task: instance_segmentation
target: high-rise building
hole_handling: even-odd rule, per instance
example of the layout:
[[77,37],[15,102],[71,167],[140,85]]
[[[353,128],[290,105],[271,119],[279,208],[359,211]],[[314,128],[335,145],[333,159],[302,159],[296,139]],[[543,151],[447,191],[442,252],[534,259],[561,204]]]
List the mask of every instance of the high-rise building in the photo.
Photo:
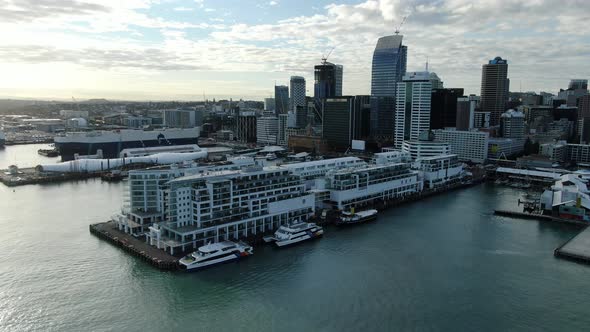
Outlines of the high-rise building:
[[443,129],[457,126],[457,112],[458,98],[463,96],[465,90],[461,88],[453,89],[438,89],[436,88],[432,90],[430,121],[430,129]]
[[507,138],[522,139],[525,135],[525,118],[523,113],[518,111],[513,110],[509,110],[501,115],[501,120],[500,125],[502,137]]
[[256,143],[256,137],[257,131],[256,129],[257,119],[254,111],[245,111],[238,114],[236,125],[236,134],[238,141],[246,143]]
[[275,86],[275,114],[279,114],[288,113],[289,101],[289,89],[288,87],[283,85],[278,85],[280,86]]
[[306,82],[304,78],[300,76],[290,76],[290,87],[289,110],[296,113],[297,107],[306,107]]
[[354,101],[354,107],[352,121],[352,140],[368,140],[370,136],[370,127],[371,105],[371,96],[367,95],[356,95]]
[[467,97],[459,97],[457,100],[457,105],[456,130],[469,130],[474,128],[474,122],[475,110],[477,106],[477,101],[474,95],[471,95]]
[[393,142],[394,135],[395,113],[395,97],[378,97],[372,96],[371,99],[370,132],[370,136],[377,141]]
[[488,155],[488,147],[489,133],[481,131],[470,131],[448,130],[435,130],[433,131],[435,142],[443,142],[449,144],[450,146],[451,153],[456,154],[459,158],[461,160],[469,161],[479,163],[483,163],[486,159]]
[[430,115],[431,107],[432,85],[429,72],[412,72],[406,74],[403,78],[402,83],[397,86],[396,108],[395,119],[395,139],[394,144],[396,148],[401,148],[404,140],[417,140],[421,132],[430,130]]
[[277,144],[282,146],[286,146],[288,143],[286,133],[287,133],[288,125],[287,126],[288,118],[288,114],[279,114],[278,119],[278,131]]
[[275,98],[264,98],[264,109],[265,111],[269,111],[275,113],[276,107],[275,102]]
[[188,128],[195,127],[196,123],[195,110],[193,109],[176,109],[172,110],[163,110],[163,122],[164,126],[169,127]]
[[334,64],[329,62],[324,62],[323,64],[314,66],[314,98],[317,100],[334,97],[342,96],[343,66]]
[[588,88],[588,80],[586,79],[571,79],[569,85],[568,84],[568,89],[577,90],[575,89],[580,89],[587,90]]
[[443,82],[437,74],[433,72],[431,72],[430,75],[430,80],[432,85],[432,89],[443,89]]
[[327,142],[331,149],[337,151],[344,151],[349,148],[353,136],[352,131],[353,126],[354,100],[355,98],[351,96],[342,96],[335,98],[327,98],[322,101],[322,118],[323,116],[322,133],[323,137]]
[[476,111],[478,112],[474,112],[474,128],[489,128],[490,126],[490,112],[484,112]]
[[490,112],[490,125],[493,126],[498,125],[501,114],[506,110],[506,105],[508,101],[509,83],[509,79],[507,78],[508,68],[508,62],[500,57],[496,57],[487,64],[483,65],[482,70],[481,93],[481,110],[484,112]]
[[257,118],[256,127],[256,138],[257,144],[264,145],[273,145],[277,144],[278,135],[279,127],[279,119],[274,116],[262,116]]
[[407,54],[407,47],[402,44],[403,36],[397,34],[379,38],[373,54],[372,65],[371,88],[371,95],[377,97],[395,97],[397,83],[401,81],[406,72]]

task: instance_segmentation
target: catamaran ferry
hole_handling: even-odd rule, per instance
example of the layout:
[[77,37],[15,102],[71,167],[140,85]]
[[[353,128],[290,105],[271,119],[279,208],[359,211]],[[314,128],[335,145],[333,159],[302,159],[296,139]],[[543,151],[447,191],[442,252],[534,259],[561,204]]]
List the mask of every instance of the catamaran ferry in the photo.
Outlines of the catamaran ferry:
[[274,236],[267,236],[263,238],[266,243],[274,243],[277,247],[282,247],[308,240],[320,237],[323,235],[323,228],[313,223],[300,222],[295,224],[281,226],[274,234]]
[[237,243],[230,241],[223,241],[225,242],[212,243],[199,247],[198,250],[184,257],[179,260],[180,268],[184,270],[195,270],[232,261],[238,260],[253,254],[253,248],[250,246],[242,242]]

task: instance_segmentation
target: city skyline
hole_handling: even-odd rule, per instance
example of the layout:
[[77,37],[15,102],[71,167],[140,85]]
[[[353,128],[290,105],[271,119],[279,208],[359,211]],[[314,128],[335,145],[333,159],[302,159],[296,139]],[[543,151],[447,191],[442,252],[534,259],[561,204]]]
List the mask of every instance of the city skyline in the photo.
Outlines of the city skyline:
[[[512,91],[544,91],[555,93],[573,78],[589,78],[583,61],[590,51],[589,37],[575,23],[585,21],[590,2],[541,0],[530,3],[509,0],[498,3],[491,1],[468,2],[460,0],[438,1],[348,1],[337,3],[330,1],[172,1],[135,0],[131,1],[62,0],[57,1],[7,1],[0,5],[0,25],[5,33],[0,36],[0,68],[4,74],[0,80],[0,97],[59,98],[99,98],[137,100],[201,100],[205,98],[261,99],[273,96],[273,85],[288,85],[290,76],[303,76],[307,82],[313,82],[313,69],[334,46],[329,61],[345,67],[343,95],[370,94],[372,52],[379,37],[392,35],[404,16],[410,15],[400,31],[408,48],[408,71],[422,71],[427,60],[431,72],[436,72],[448,87],[465,89],[466,94],[480,94],[481,70],[483,64],[497,56],[509,59]],[[538,47],[546,44],[557,45],[550,49]],[[308,83],[307,95],[313,95]],[[559,8],[556,13],[547,8]]]

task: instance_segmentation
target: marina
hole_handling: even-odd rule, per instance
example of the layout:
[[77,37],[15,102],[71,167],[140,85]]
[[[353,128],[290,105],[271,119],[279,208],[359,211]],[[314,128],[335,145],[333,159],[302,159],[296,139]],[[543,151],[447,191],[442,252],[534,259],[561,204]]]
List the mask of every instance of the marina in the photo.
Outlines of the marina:
[[584,263],[586,264],[590,264],[590,228],[586,227],[583,231],[556,249],[554,253],[556,257],[563,258]]

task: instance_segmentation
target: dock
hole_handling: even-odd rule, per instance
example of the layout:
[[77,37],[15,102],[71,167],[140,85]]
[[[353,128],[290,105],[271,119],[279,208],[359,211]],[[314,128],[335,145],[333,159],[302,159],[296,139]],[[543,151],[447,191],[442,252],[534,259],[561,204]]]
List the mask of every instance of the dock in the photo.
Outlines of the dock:
[[581,232],[565,243],[559,247],[554,251],[554,256],[557,257],[579,262],[587,264],[590,264],[590,228],[586,228]]
[[20,168],[16,173],[12,173],[8,170],[0,170],[0,182],[9,187],[12,187],[31,184],[41,184],[54,183],[78,180],[82,180],[91,178],[100,177],[102,173],[40,173],[35,170],[35,168]]
[[533,219],[543,221],[547,221],[557,223],[567,224],[581,226],[588,226],[589,224],[588,222],[579,220],[571,219],[560,218],[548,215],[545,215],[537,213],[529,213],[513,211],[505,210],[495,210],[494,213],[495,215],[514,218],[523,219]]
[[89,225],[90,233],[120,248],[128,253],[141,259],[153,266],[159,269],[164,270],[173,271],[178,269],[178,258],[167,253],[164,250],[156,248],[139,239],[119,230],[113,221],[112,221]]

